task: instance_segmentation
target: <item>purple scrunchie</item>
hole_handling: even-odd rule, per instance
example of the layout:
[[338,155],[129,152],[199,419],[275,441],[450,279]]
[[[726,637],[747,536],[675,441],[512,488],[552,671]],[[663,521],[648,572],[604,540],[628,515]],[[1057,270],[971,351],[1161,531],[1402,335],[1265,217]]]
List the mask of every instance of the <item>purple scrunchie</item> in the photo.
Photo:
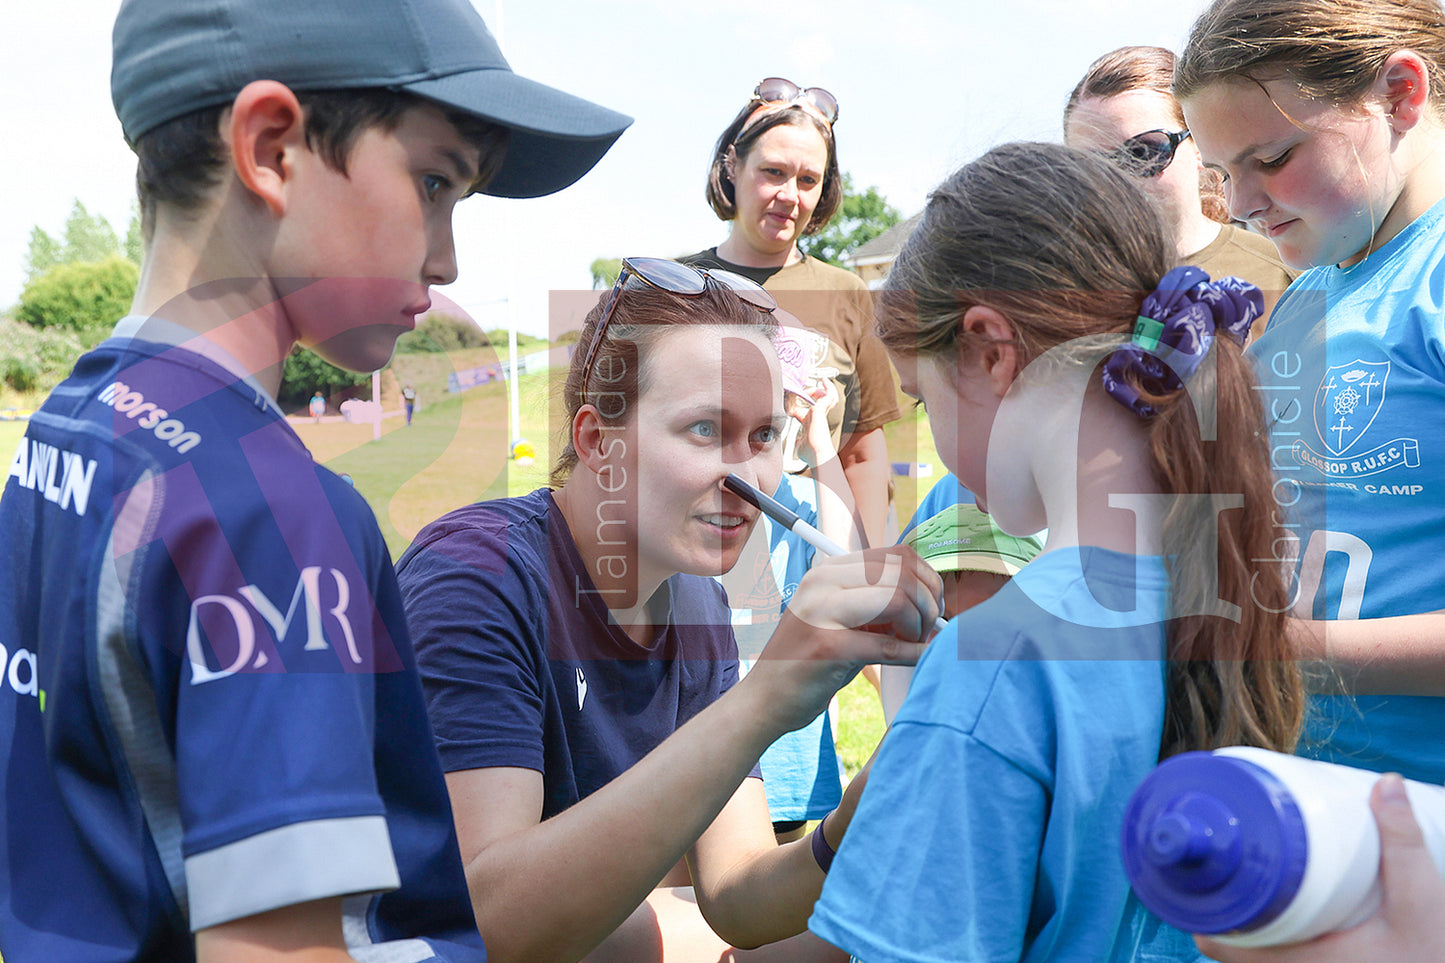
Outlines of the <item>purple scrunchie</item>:
[[1144,299],[1133,339],[1115,350],[1104,363],[1103,382],[1107,393],[1145,420],[1153,417],[1157,410],[1143,399],[1136,383],[1151,395],[1164,395],[1183,390],[1183,380],[1192,375],[1212,346],[1216,331],[1222,331],[1243,346],[1252,322],[1263,314],[1263,295],[1256,286],[1232,275],[1211,283],[1208,274],[1198,267],[1186,266],[1171,269],[1153,292]]

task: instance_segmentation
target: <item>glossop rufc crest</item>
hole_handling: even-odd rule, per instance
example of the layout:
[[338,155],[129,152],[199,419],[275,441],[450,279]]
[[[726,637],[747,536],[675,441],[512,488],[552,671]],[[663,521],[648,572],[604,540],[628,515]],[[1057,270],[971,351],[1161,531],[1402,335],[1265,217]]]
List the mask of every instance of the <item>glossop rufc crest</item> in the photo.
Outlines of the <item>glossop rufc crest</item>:
[[1391,362],[1367,362],[1357,359],[1349,363],[1328,368],[1316,394],[1314,409],[1314,424],[1322,450],[1317,450],[1303,439],[1296,443],[1296,453],[1300,461],[1332,478],[1356,478],[1370,476],[1399,466],[1414,468],[1420,465],[1418,440],[1401,437],[1380,442],[1366,437],[1385,403]]

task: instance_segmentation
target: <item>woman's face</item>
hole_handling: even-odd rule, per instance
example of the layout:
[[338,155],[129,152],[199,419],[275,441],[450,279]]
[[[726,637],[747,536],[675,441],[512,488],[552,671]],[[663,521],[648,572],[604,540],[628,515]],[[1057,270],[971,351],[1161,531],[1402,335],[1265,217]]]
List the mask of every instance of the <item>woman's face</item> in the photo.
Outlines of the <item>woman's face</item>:
[[772,255],[790,252],[809,223],[821,196],[828,157],[827,144],[812,123],[806,121],[801,125],[786,123],[773,127],[758,138],[747,155],[735,157],[732,166],[735,214],[732,235],[759,254]]
[[[1177,134],[1182,128],[1172,98],[1159,91],[1140,89],[1106,97],[1084,97],[1078,101],[1066,124],[1065,141],[1070,146],[1090,151],[1111,152],[1117,150],[1130,138],[1148,131],[1161,130]],[[1200,203],[1199,176],[1202,165],[1199,153],[1191,138],[1180,142],[1169,166],[1156,176],[1134,178],[1158,209],[1168,226],[1184,237],[1193,236],[1185,229],[1193,219],[1204,219]]]
[[781,478],[781,436],[786,417],[782,407],[782,381],[776,352],[764,334],[726,326],[680,326],[661,337],[646,354],[644,388],[627,423],[627,438],[636,443],[635,459],[639,566],[643,577],[660,581],[678,572],[709,576],[724,574],[735,565],[759,515],[756,509],[722,487],[722,479],[731,472],[768,494],[774,492]]
[[1223,174],[1231,216],[1247,222],[1275,242],[1282,260],[1296,270],[1318,265],[1357,263],[1368,251],[1373,237],[1399,196],[1403,180],[1390,161],[1392,130],[1382,107],[1371,101],[1347,108],[1304,97],[1293,84],[1281,81],[1253,82],[1220,81],[1207,86],[1182,103],[1203,160]]

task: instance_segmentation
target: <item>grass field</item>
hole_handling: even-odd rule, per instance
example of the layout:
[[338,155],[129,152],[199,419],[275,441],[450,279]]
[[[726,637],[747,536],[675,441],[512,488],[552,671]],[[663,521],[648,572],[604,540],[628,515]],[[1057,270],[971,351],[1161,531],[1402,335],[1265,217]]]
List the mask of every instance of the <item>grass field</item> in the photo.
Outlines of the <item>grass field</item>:
[[509,414],[505,384],[488,384],[457,394],[429,393],[419,384],[420,407],[410,428],[400,416],[384,418],[382,438],[372,441],[372,426],[293,419],[293,427],[316,458],[336,472],[349,474],[373,509],[393,556],[399,555],[423,525],[450,510],[481,499],[523,494],[545,484],[547,469],[547,377],[544,372],[519,378],[523,437],[535,446],[539,455],[531,467],[510,461]]
[[[10,464],[10,460],[14,453],[25,430],[27,422],[22,421],[0,421],[0,450],[3,454],[4,462],[8,468]],[[0,486],[0,491],[3,491],[3,486]]]
[[[398,385],[411,381],[421,397],[413,426],[407,427],[402,416],[385,417],[381,439],[373,440],[373,427],[330,420],[315,425],[308,419],[292,419],[293,427],[316,459],[339,473],[348,473],[373,509],[394,558],[400,554],[423,525],[450,510],[481,499],[523,494],[545,484],[554,448],[551,380],[562,372],[525,374],[519,379],[521,435],[537,449],[535,464],[526,467],[511,461],[508,401],[504,383],[493,383],[455,394],[446,391],[447,374],[455,367],[485,364],[496,356],[482,348],[474,355],[399,355],[382,391],[385,407],[395,411]],[[895,477],[895,507],[900,522],[906,522],[933,481],[942,474],[924,414],[903,403],[904,417],[885,428],[891,458],[897,462],[924,463],[933,467],[929,478]],[[860,676],[840,693],[839,755],[850,777],[867,760],[883,731],[881,709],[874,689]],[[0,422],[0,447],[7,464],[24,431],[25,422]]]

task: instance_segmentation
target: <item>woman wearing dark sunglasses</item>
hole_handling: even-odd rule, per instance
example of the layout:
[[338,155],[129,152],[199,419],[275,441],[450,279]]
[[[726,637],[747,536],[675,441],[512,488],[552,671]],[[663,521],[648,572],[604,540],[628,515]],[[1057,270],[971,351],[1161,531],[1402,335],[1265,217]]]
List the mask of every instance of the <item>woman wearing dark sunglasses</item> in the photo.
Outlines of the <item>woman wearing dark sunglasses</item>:
[[727,602],[715,578],[736,564],[758,511],[721,485],[730,472],[766,491],[777,485],[781,469],[780,431],[786,419],[771,296],[745,279],[656,259],[628,259],[618,283],[589,315],[564,385],[568,442],[554,468],[551,488],[459,509],[426,527],[398,563],[398,573],[477,917],[492,959],[718,960],[733,946],[762,947],[733,959],[836,960],[840,955],[803,930],[862,786],[854,787],[817,833],[789,845],[776,844],[760,780],[749,777],[766,745],[821,713],[836,689],[863,663],[916,660],[938,610],[939,581],[918,558],[890,548],[823,561],[803,579],[757,666],[740,682]]
[[884,544],[889,501],[890,465],[881,426],[899,417],[895,380],[887,355],[873,333],[872,302],[865,285],[856,275],[802,253],[797,241],[826,227],[843,198],[833,127],[840,111],[833,95],[819,87],[802,88],[783,78],[765,78],[717,139],[708,177],[707,198],[718,218],[731,224],[728,237],[715,247],[682,259],[698,267],[723,269],[748,277],[768,290],[806,326],[827,336],[831,347],[821,366],[836,369],[835,381],[842,402],[828,414],[835,442],[868,544]]
[[1114,50],[1095,61],[1071,93],[1064,112],[1065,142],[1071,146],[1101,151],[1134,176],[1173,229],[1181,264],[1198,265],[1214,278],[1235,275],[1256,284],[1266,295],[1266,316],[1253,327],[1256,336],[1265,326],[1270,308],[1297,274],[1286,267],[1269,239],[1230,223],[1217,175],[1205,169],[1185,126],[1182,109],[1171,91],[1175,56],[1165,48],[1132,45]]

